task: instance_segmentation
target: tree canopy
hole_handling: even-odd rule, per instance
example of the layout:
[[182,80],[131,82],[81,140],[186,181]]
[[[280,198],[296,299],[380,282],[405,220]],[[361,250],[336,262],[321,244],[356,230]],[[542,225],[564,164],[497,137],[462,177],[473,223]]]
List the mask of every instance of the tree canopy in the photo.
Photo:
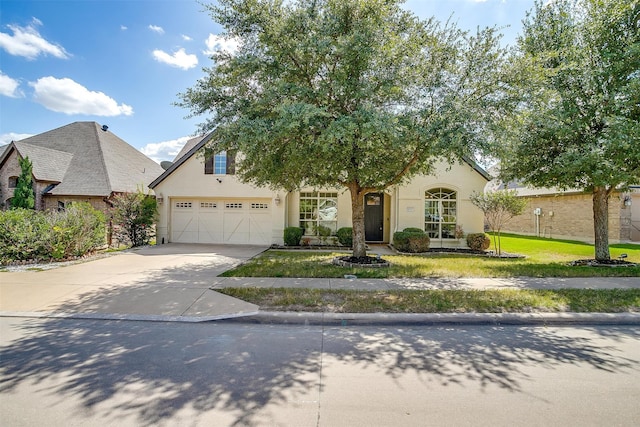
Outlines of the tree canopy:
[[533,186],[582,189],[593,194],[596,259],[609,259],[607,217],[608,198],[613,190],[640,183],[640,15],[640,2],[612,0],[556,0],[552,2],[537,2],[534,9],[524,21],[524,31],[518,42],[520,54],[517,60],[522,74],[522,91],[528,94],[509,130],[507,149],[504,154],[501,169],[503,180],[520,179]]
[[399,0],[299,0],[293,3],[274,0],[223,0],[207,7],[214,20],[223,26],[226,36],[240,41],[238,52],[218,52],[213,55],[214,64],[206,70],[206,76],[181,95],[180,106],[190,108],[193,115],[207,115],[200,131],[215,131],[212,141],[216,149],[237,150],[242,153],[237,172],[247,182],[276,189],[294,190],[303,187],[343,187],[351,192],[355,257],[364,255],[364,195],[400,183],[418,173],[429,173],[437,158],[460,159],[485,151],[491,142],[492,126],[509,107],[510,98],[504,82],[503,66],[506,56],[495,29],[483,29],[472,35],[458,29],[449,22],[443,24],[433,19],[423,21],[402,8]]

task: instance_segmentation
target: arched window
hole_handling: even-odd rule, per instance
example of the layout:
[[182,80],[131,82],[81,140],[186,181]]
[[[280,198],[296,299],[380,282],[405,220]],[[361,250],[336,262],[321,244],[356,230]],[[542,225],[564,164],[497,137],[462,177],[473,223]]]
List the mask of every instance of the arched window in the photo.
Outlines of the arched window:
[[445,188],[433,188],[425,192],[425,232],[432,238],[455,238],[455,233],[457,221],[457,191]]

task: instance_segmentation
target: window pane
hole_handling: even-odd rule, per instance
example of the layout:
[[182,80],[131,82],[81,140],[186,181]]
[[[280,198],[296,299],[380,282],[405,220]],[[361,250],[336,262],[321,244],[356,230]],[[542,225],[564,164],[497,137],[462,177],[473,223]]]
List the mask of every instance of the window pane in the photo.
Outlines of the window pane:
[[457,191],[441,187],[427,190],[425,193],[425,230],[428,234],[430,238],[455,238],[455,231],[457,220]]
[[327,227],[334,233],[337,229],[337,193],[325,192],[300,192],[300,204],[299,215],[300,227],[303,228],[305,235],[317,235],[319,226]]
[[214,174],[226,174],[226,168],[227,164],[226,153],[225,151],[219,153],[214,156]]

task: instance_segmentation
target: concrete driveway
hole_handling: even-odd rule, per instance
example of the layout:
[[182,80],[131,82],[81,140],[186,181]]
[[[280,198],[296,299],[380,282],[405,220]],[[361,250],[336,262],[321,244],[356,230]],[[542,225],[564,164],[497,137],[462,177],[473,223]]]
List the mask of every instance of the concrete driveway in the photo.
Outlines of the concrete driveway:
[[0,314],[6,316],[12,315],[46,317],[105,318],[141,320],[173,320],[196,321],[211,320],[253,314],[258,311],[257,306],[208,290],[219,274],[261,253],[267,247],[246,245],[220,245],[166,244],[135,249],[91,261],[44,271],[0,272]]

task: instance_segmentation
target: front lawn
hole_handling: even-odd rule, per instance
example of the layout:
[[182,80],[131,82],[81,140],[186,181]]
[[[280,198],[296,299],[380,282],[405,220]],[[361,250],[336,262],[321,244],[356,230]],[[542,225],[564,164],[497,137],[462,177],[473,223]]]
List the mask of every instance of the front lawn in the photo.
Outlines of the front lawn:
[[[313,251],[290,251],[270,250],[240,266],[224,273],[225,277],[256,277],[339,278],[347,274],[355,275],[360,278],[411,278],[434,277],[516,277],[520,276],[539,277],[640,277],[640,267],[592,267],[568,266],[567,263],[574,260],[593,258],[594,251],[593,245],[572,241],[565,241],[513,235],[502,235],[502,252],[516,253],[527,256],[523,259],[512,259],[446,254],[435,254],[411,256],[405,255],[384,256],[392,265],[388,268],[346,268],[333,265],[332,260],[336,256],[345,254]],[[640,263],[640,245],[625,244],[610,246],[612,260],[623,253],[627,254],[627,261]]]
[[260,310],[347,313],[506,313],[537,312],[638,312],[640,308],[640,289],[622,289],[604,290],[582,289],[540,290],[518,290],[514,289],[498,290],[408,290],[374,291],[332,290],[291,288],[224,288],[216,291],[259,305]]

